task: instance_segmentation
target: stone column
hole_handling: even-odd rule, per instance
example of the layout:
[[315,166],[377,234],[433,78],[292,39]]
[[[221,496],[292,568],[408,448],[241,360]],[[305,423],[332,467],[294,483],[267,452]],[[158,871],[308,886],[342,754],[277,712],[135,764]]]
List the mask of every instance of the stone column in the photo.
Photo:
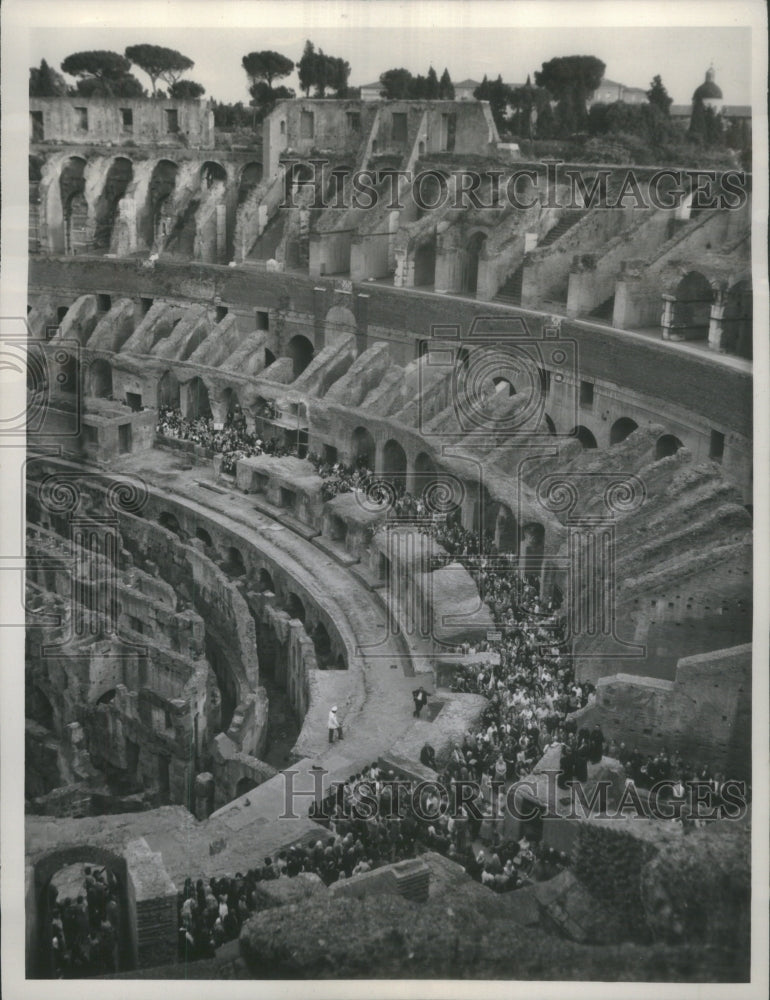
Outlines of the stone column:
[[723,343],[723,321],[727,300],[726,296],[721,290],[716,294],[714,302],[711,304],[708,338],[708,345],[709,349],[720,352],[724,352]]
[[680,339],[672,331],[674,320],[675,297],[669,294],[663,294],[662,299],[662,311],[661,318],[662,338],[665,340]]

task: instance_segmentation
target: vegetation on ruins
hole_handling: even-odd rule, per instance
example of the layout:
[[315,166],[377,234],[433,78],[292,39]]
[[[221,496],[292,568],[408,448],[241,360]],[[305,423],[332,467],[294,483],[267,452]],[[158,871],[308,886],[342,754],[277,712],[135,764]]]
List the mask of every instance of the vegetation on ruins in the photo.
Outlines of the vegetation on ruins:
[[[745,974],[733,952],[697,941],[646,945],[630,942],[599,945],[579,944],[544,930],[542,926],[525,926],[516,917],[517,893],[490,897],[489,904],[480,905],[478,895],[468,899],[459,885],[448,906],[446,897],[419,904],[388,893],[374,893],[363,898],[321,896],[262,912],[245,925],[240,938],[241,954],[254,978],[402,978],[547,979],[614,981],[733,981]],[[609,940],[618,940],[609,927]]]
[[196,81],[190,80],[180,80],[170,86],[169,91],[169,97],[173,99],[183,99],[187,100],[200,98],[205,92],[205,87]]
[[125,58],[139,67],[150,77],[153,96],[157,95],[156,80],[161,79],[171,88],[175,87],[180,80],[182,74],[194,66],[193,60],[174,49],[150,44],[138,44],[125,48]]
[[129,59],[115,52],[104,50],[92,50],[74,53],[66,57],[61,64],[61,71],[77,78],[76,93],[86,97],[141,97],[146,95],[140,82],[130,71],[131,63]]

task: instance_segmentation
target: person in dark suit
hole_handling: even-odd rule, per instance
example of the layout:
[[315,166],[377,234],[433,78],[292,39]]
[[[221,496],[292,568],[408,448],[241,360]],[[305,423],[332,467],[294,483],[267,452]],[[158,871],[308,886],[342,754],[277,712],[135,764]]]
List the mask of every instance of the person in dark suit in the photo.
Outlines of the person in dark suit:
[[428,692],[421,686],[413,692],[413,698],[415,705],[414,716],[419,718],[421,710],[428,703]]

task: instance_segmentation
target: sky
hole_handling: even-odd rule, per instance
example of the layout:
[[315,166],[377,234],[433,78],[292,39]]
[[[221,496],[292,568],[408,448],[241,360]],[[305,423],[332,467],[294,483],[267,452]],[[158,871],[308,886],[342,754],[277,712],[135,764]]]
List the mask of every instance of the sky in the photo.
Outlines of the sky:
[[[554,11],[568,12],[539,27],[521,27],[515,18],[519,4],[479,0],[470,8],[465,3],[368,3],[320,2],[311,7],[283,1],[278,14],[271,4],[248,4],[249,11],[265,9],[265,18],[238,18],[247,5],[206,5],[211,22],[205,26],[168,26],[170,17],[136,18],[144,27],[113,26],[94,16],[79,26],[65,23],[50,27],[32,27],[29,34],[29,66],[38,65],[43,57],[57,69],[66,55],[79,50],[104,48],[122,52],[128,45],[145,42],[176,48],[196,62],[187,76],[205,85],[207,95],[226,102],[248,101],[247,80],[240,63],[243,53],[271,48],[297,61],[308,38],[329,54],[346,58],[351,66],[350,85],[373,83],[385,69],[402,66],[414,73],[425,73],[431,63],[440,75],[446,65],[453,80],[501,75],[506,82],[522,82],[550,58],[567,55],[594,55],[606,63],[605,77],[647,90],[654,75],[660,74],[674,103],[687,104],[712,62],[727,104],[751,104],[750,28],[743,27],[605,27],[597,11],[611,9],[600,3],[590,5],[592,28],[568,24],[569,14],[586,6],[574,1],[569,8],[552,6]],[[185,9],[191,13],[201,10],[196,0],[188,0]],[[136,66],[133,71],[149,89],[149,80]],[[297,89],[296,73],[282,82]],[[93,11],[88,3],[69,6]],[[677,10],[677,0],[672,0],[664,7]],[[721,6],[728,21],[730,5]],[[120,5],[124,12],[140,5]],[[169,5],[157,4],[155,9],[161,11]],[[54,10],[68,7],[65,1]]]

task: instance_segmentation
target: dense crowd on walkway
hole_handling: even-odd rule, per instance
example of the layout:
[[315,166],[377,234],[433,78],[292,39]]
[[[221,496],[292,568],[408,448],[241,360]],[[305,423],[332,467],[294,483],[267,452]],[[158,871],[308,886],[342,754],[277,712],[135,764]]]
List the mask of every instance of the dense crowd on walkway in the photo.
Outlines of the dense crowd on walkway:
[[237,462],[243,458],[264,454],[282,456],[292,453],[274,437],[264,440],[256,434],[247,430],[246,419],[239,405],[228,413],[222,429],[215,429],[213,418],[203,416],[193,419],[184,418],[180,409],[171,407],[159,407],[156,433],[165,437],[192,442],[216,454],[223,454],[222,471],[229,475],[234,474]]
[[48,910],[51,921],[51,972],[54,978],[80,978],[107,974],[118,970],[119,913],[117,878],[107,869],[100,870],[86,866],[84,870],[83,891],[74,898],[66,897],[59,900],[56,885],[49,885]]

